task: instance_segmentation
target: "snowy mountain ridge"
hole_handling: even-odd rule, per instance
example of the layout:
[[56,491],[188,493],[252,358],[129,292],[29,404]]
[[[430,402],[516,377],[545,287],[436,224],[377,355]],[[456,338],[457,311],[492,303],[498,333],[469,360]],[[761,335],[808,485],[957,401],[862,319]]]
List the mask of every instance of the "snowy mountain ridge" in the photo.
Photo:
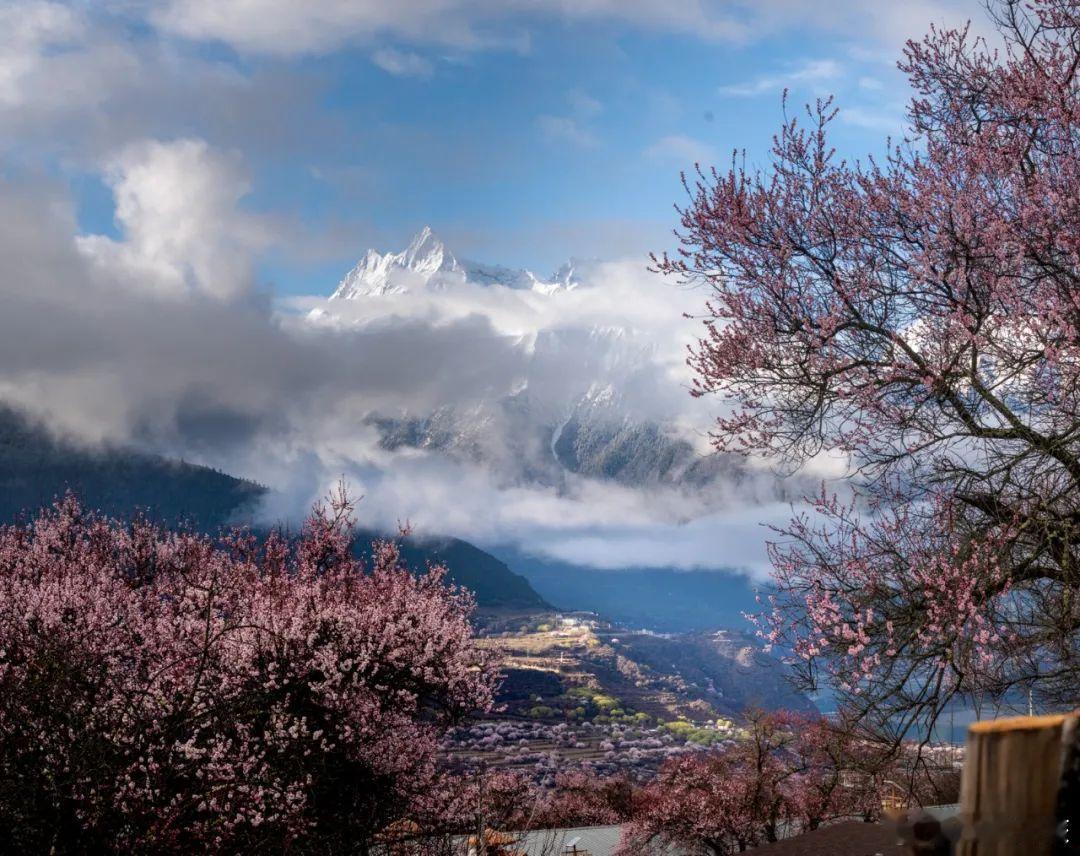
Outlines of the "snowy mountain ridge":
[[445,291],[467,283],[488,286],[496,285],[518,290],[529,290],[544,294],[573,290],[581,284],[579,276],[583,262],[570,261],[561,266],[549,279],[541,279],[528,270],[458,259],[434,233],[429,226],[425,226],[401,252],[384,254],[370,248],[359,263],[347,273],[331,296],[331,300],[351,299],[392,294],[401,294],[426,290],[436,292]]

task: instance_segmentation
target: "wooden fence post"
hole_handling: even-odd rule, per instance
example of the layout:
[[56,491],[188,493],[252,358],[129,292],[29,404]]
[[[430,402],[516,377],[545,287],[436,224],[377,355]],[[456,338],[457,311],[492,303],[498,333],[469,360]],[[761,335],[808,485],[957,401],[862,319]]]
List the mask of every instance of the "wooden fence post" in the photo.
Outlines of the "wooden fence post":
[[[967,751],[961,785],[961,817],[963,829],[957,852],[961,856],[1056,856],[1080,851],[1072,849],[1080,835],[1076,824],[1080,819],[1070,802],[1076,798],[1075,783],[1069,782],[1080,760],[1078,715],[1055,715],[1019,717],[975,723],[968,730]],[[1071,816],[1073,828],[1066,832],[1064,828]],[[1066,834],[1074,841],[1065,843]]]

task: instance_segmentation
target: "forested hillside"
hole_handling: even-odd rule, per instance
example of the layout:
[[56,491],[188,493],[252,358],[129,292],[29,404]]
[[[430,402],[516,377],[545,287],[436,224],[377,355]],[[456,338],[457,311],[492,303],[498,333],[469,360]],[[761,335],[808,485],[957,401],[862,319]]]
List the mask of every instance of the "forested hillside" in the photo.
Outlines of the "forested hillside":
[[56,440],[9,408],[0,407],[0,519],[9,520],[24,512],[33,512],[69,489],[81,497],[85,505],[114,516],[127,516],[137,509],[145,510],[151,517],[169,525],[187,521],[203,529],[214,530],[251,510],[266,489],[257,484],[208,468],[124,448],[90,450]]

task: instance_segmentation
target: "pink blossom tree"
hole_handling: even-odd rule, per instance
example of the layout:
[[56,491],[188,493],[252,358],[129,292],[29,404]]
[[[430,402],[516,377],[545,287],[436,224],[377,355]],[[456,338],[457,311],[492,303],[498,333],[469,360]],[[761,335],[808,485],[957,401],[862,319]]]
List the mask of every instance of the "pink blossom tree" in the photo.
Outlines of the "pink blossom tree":
[[873,821],[880,817],[886,781],[904,777],[896,773],[896,760],[890,759],[890,765],[884,765],[874,745],[863,740],[842,724],[822,718],[799,717],[791,725],[794,731],[793,741],[786,753],[786,759],[791,775],[785,783],[786,807],[791,822],[797,829],[812,830],[827,822],[841,818],[860,818]]
[[851,738],[824,721],[786,712],[770,713],[750,712],[745,739],[723,749],[690,753],[669,760],[636,798],[634,815],[626,830],[621,852],[629,854],[648,852],[650,845],[659,844],[722,856],[743,851],[792,833],[814,828],[826,821],[857,814],[862,804],[875,802],[871,780],[844,775],[854,771]]
[[932,30],[922,42],[909,42],[901,66],[914,86],[907,139],[881,160],[839,161],[828,140],[834,109],[827,100],[785,124],[775,141],[771,169],[700,172],[682,217],[682,251],[658,260],[659,269],[712,287],[704,335],[690,356],[699,395],[716,393],[726,404],[713,438],[718,449],[762,456],[795,468],[822,452],[848,460],[851,492],[841,498],[824,491],[772,544],[777,592],[767,632],[802,657],[805,684],[830,681],[861,723],[902,735],[929,732],[950,699],[1026,690],[1051,701],[1074,701],[1080,688],[1080,540],[1080,4],[1055,0],[998,0],[991,8],[1003,47],[995,50],[966,30]]
[[441,567],[416,576],[402,565],[393,543],[377,544],[370,567],[362,567],[351,551],[352,505],[343,494],[315,510],[295,545],[277,533],[262,541],[238,532],[218,542],[189,532],[166,532],[142,520],[128,525],[94,516],[69,496],[28,524],[0,529],[0,835],[11,852],[111,850],[272,851],[365,851],[379,830],[410,812],[434,780],[437,743],[445,728],[474,710],[489,708],[497,675],[493,662],[472,643],[468,594],[446,587]]
[[626,827],[619,853],[628,855],[650,851],[656,845],[678,847],[720,856],[741,851],[765,841],[763,827],[756,814],[752,794],[756,784],[726,753],[710,751],[683,755],[670,760],[663,765],[656,777],[640,794],[634,818]]
[[445,770],[429,788],[418,806],[422,809],[415,814],[415,830],[421,840],[427,841],[440,835],[482,834],[483,830],[516,831],[533,828],[545,798],[542,790],[525,771],[482,767],[469,770]]
[[627,774],[601,776],[589,771],[577,769],[562,772],[556,775],[554,785],[541,806],[535,826],[554,828],[616,824],[628,820],[632,813],[636,786]]
[[601,775],[581,768],[567,769],[556,773],[550,787],[541,786],[526,771],[507,769],[481,769],[466,772],[448,771],[430,792],[429,813],[420,818],[422,827],[428,830],[463,832],[475,831],[480,826],[505,831],[615,824],[628,820],[632,813],[636,785],[627,774]]

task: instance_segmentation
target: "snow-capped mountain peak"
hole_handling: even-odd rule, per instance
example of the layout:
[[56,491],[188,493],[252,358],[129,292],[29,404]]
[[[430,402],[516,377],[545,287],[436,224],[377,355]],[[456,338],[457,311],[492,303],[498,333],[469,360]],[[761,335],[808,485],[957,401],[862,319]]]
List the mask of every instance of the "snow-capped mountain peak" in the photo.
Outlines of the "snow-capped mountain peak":
[[421,291],[442,291],[468,283],[485,287],[496,286],[548,294],[575,289],[581,284],[580,263],[567,261],[550,279],[541,279],[528,270],[470,261],[460,261],[435,234],[429,226],[424,226],[402,252],[382,254],[370,248],[361,260],[340,282],[330,299],[356,299],[365,297]]
[[465,277],[457,260],[430,228],[425,226],[401,253],[382,253],[370,248],[359,263],[347,273],[330,299],[353,299],[369,296],[406,293],[420,288],[429,287],[440,290],[454,280],[463,282]]
[[407,248],[396,257],[401,266],[419,273],[432,275],[438,272],[455,272],[460,270],[457,260],[444,244],[433,232],[429,226],[425,226],[414,237]]

